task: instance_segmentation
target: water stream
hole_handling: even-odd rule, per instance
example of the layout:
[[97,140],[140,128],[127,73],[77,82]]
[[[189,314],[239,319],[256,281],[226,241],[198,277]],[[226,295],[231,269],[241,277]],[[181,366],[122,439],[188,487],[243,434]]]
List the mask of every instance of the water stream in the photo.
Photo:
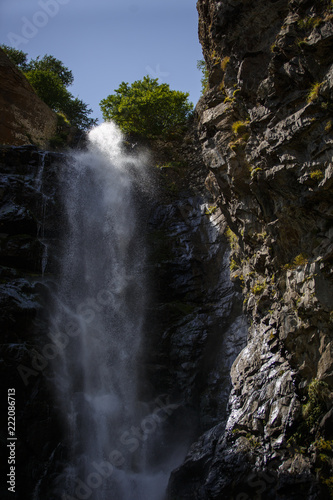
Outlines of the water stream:
[[165,395],[148,402],[140,402],[139,393],[141,376],[141,350],[147,300],[147,282],[144,271],[145,247],[143,233],[138,220],[137,194],[147,181],[144,162],[123,151],[121,133],[111,122],[93,129],[89,134],[87,151],[74,154],[63,171],[62,190],[64,210],[64,236],[61,277],[53,307],[51,327],[54,343],[58,345],[60,354],[54,361],[55,384],[66,424],[70,457],[66,466],[57,479],[59,496],[63,499],[120,500],[163,500],[169,473],[178,464],[179,456],[177,449],[166,458],[161,456],[159,450],[163,442],[163,424],[176,408]]

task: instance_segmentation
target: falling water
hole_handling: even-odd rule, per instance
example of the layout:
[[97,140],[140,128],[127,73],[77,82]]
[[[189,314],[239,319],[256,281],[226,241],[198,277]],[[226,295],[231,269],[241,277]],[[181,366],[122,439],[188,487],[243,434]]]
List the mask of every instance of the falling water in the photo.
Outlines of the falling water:
[[123,152],[121,133],[114,124],[108,123],[93,129],[89,134],[87,151],[77,153],[64,169],[62,183],[64,210],[64,243],[61,278],[55,301],[51,327],[54,343],[59,346],[60,354],[54,362],[56,385],[66,418],[69,437],[70,457],[67,465],[58,478],[59,497],[66,499],[119,500],[162,500],[173,459],[163,462],[154,459],[154,452],[163,432],[162,423],[172,413],[174,406],[162,397],[150,404],[138,402],[141,346],[147,296],[147,286],[143,268],[145,258],[144,243],[138,223],[136,199],[139,186],[146,182],[143,162]]

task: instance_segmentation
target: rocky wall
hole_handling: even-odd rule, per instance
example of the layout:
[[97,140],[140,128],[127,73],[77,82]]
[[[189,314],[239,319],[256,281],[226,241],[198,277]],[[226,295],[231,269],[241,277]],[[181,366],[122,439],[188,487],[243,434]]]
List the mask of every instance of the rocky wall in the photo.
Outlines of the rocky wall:
[[[15,390],[16,434],[15,464],[16,476],[16,498],[34,498],[34,491],[41,477],[47,473],[50,458],[59,444],[61,433],[61,423],[49,380],[51,363],[55,352],[46,348],[50,343],[46,311],[55,282],[54,278],[58,268],[59,241],[61,213],[58,201],[57,168],[63,160],[62,155],[40,151],[34,146],[12,147],[1,146],[0,151],[0,274],[1,338],[1,393],[3,409],[1,426],[6,439],[7,427],[5,404],[9,388]],[[6,478],[10,468],[6,459],[1,462],[1,477]],[[8,498],[8,485],[4,479],[1,484],[1,498]]]
[[231,368],[233,389],[229,402],[229,414],[226,432],[217,426],[206,433],[193,446],[183,466],[173,473],[169,487],[169,499],[223,499],[269,498],[273,499],[328,498],[332,493],[333,462],[332,407],[332,315],[333,293],[332,270],[333,251],[332,237],[333,65],[333,20],[332,3],[328,1],[284,0],[250,2],[243,0],[198,0],[199,34],[209,74],[209,86],[197,106],[198,128],[204,161],[210,172],[209,179],[219,207],[228,226],[226,233],[231,247],[230,266],[232,279],[243,289],[243,308],[249,320],[248,342]]
[[24,75],[15,66],[1,48],[0,51],[0,144],[5,144],[18,146],[28,144],[35,144],[42,148],[47,148],[51,139],[56,136],[58,121],[57,116],[36,94]]

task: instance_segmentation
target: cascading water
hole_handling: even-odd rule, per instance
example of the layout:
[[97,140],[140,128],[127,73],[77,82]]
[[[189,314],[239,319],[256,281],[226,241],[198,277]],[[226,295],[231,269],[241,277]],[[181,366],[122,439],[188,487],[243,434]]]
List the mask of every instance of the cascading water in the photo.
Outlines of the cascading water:
[[138,402],[138,381],[140,377],[140,351],[147,293],[144,269],[144,243],[137,222],[137,207],[135,201],[136,186],[146,182],[143,162],[123,153],[121,135],[115,124],[109,123],[93,129],[89,134],[87,151],[77,153],[63,171],[62,183],[64,210],[64,248],[62,258],[61,278],[54,303],[51,326],[54,343],[59,346],[60,355],[54,361],[55,383],[69,429],[70,459],[65,469],[58,477],[57,495],[63,499],[120,500],[162,500],[170,470],[177,465],[174,455],[167,460],[156,459],[155,453],[163,434],[163,424],[175,407],[161,397],[150,405]]

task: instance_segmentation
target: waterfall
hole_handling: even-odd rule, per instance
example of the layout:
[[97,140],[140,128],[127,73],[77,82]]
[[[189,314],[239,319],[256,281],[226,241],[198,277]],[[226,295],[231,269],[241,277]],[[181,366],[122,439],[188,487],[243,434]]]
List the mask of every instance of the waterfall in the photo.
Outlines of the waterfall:
[[163,500],[169,473],[175,465],[175,456],[161,459],[157,450],[163,439],[163,423],[176,408],[164,395],[151,402],[139,402],[141,349],[147,299],[147,284],[144,271],[145,255],[144,237],[138,219],[137,193],[147,181],[144,162],[124,151],[121,133],[113,123],[106,123],[89,132],[87,150],[75,153],[62,171],[61,185],[64,210],[63,230],[64,234],[60,282],[54,300],[50,329],[54,344],[58,346],[59,354],[54,361],[55,385],[65,418],[70,451],[67,465],[57,479],[57,496],[63,499],[120,500]]

